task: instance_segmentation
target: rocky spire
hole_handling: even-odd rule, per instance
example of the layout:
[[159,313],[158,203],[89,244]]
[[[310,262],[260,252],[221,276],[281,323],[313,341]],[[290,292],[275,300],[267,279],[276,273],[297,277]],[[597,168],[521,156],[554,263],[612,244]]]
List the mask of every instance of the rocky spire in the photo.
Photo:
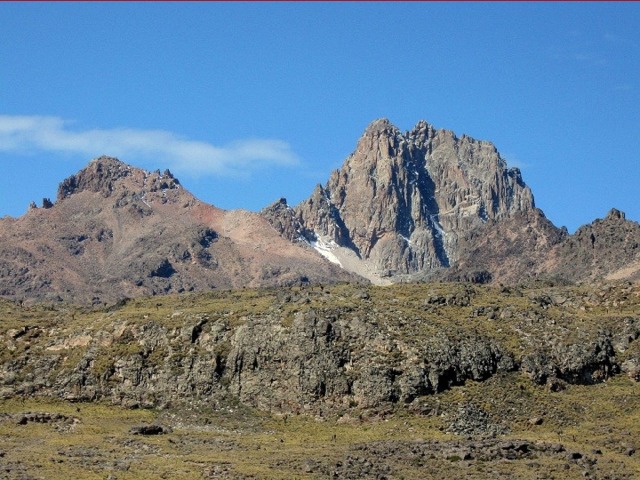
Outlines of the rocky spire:
[[114,184],[118,179],[123,178],[131,174],[131,168],[116,158],[105,156],[101,156],[91,161],[85,168],[61,182],[58,188],[57,199],[59,201],[77,192],[87,190],[95,192],[102,192],[104,196],[108,196],[112,193]]
[[608,213],[606,217],[606,220],[624,220],[627,218],[626,217],[625,213],[615,208],[612,208]]
[[97,192],[106,197],[111,196],[115,190],[118,183],[130,180],[126,186],[129,193],[137,191],[155,191],[176,188],[180,183],[167,168],[162,175],[159,170],[152,172],[129,166],[116,158],[106,156],[102,156],[92,160],[84,169],[64,180],[58,187],[57,200],[61,200],[78,192],[85,191]]

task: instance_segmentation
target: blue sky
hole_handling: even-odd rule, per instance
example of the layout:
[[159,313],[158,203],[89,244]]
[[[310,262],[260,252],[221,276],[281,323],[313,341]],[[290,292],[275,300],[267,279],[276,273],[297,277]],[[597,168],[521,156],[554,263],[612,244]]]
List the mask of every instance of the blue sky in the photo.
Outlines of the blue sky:
[[352,152],[366,125],[384,116],[402,130],[409,130],[421,119],[454,132],[493,142],[510,165],[521,167],[525,182],[532,187],[537,204],[555,224],[573,230],[616,207],[626,212],[629,219],[640,220],[640,155],[637,147],[640,119],[640,3],[290,3],[1,3],[0,8],[0,201],[0,215],[23,215],[30,201],[54,196],[59,182],[102,154],[114,155],[129,164],[152,170],[170,168],[186,187],[203,200],[220,207],[258,210],[284,195],[293,206],[306,197]]

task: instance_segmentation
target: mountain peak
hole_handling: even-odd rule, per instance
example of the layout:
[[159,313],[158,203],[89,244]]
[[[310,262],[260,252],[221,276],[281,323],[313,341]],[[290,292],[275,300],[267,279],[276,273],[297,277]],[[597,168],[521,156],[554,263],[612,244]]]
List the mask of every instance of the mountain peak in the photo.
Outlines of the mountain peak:
[[[124,297],[228,288],[286,285],[305,283],[328,283],[342,280],[359,281],[356,277],[325,260],[306,246],[293,244],[283,239],[256,213],[238,210],[225,211],[195,198],[189,191],[182,187],[168,170],[151,172],[130,166],[113,157],[99,157],[60,184],[57,203],[43,202],[43,208],[33,209],[17,219],[0,219],[0,295],[14,298],[25,297],[69,300],[84,303],[112,302]],[[284,198],[277,202],[275,210],[289,215],[292,237],[299,227]]]
[[127,186],[128,190],[133,191],[145,189],[152,191],[176,188],[180,183],[167,168],[162,174],[159,169],[152,173],[145,170],[133,167],[116,158],[107,156],[102,156],[91,160],[87,166],[76,174],[67,178],[59,185],[57,196],[58,201],[82,191],[101,193],[106,197],[111,196],[117,184],[130,178],[131,182]]
[[95,158],[90,161],[88,165],[102,165],[104,166],[109,165],[118,166],[118,167],[122,166],[126,166],[126,164],[117,158],[108,156],[103,154],[102,156]]
[[324,188],[317,187],[308,199],[295,208],[296,217],[304,229],[353,251],[354,255],[366,263],[366,269],[382,276],[411,273],[448,267],[461,257],[461,245],[459,240],[489,222],[506,220],[534,208],[533,197],[517,170],[509,170],[492,144],[465,137],[458,139],[453,132],[438,129],[421,119],[412,130],[403,134],[387,118],[380,118],[369,124],[354,151],[339,170],[335,171]]
[[431,124],[424,120],[419,120],[415,126],[412,130],[411,133],[417,133],[427,131],[433,131],[435,130],[433,126]]
[[96,192],[102,192],[105,196],[109,196],[113,189],[114,182],[131,174],[132,168],[116,158],[105,156],[101,156],[90,161],[88,165],[76,174],[72,175],[61,182],[58,188],[57,202],[78,192],[86,190]]
[[407,137],[412,140],[421,143],[423,143],[434,136],[436,131],[434,127],[430,124],[424,120],[420,120],[410,132],[407,132]]
[[378,135],[384,132],[393,134],[398,133],[398,129],[386,118],[379,118],[370,123],[366,129],[364,134],[365,136]]
[[627,218],[626,217],[625,213],[615,208],[612,208],[608,213],[605,219],[608,220],[624,220]]

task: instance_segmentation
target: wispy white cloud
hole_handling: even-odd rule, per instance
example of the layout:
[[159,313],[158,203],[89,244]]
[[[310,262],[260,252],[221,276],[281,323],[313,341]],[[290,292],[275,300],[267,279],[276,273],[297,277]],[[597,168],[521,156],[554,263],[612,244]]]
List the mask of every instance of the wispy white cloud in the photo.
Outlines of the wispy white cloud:
[[0,151],[17,153],[48,152],[81,155],[92,158],[105,154],[117,157],[125,161],[147,163],[152,160],[159,168],[166,165],[178,171],[194,175],[247,175],[262,168],[298,165],[299,161],[289,144],[281,140],[265,139],[249,139],[239,140],[223,146],[216,146],[206,142],[187,139],[170,131],[126,128],[102,129],[73,129],[70,122],[56,116],[22,116],[0,115]]

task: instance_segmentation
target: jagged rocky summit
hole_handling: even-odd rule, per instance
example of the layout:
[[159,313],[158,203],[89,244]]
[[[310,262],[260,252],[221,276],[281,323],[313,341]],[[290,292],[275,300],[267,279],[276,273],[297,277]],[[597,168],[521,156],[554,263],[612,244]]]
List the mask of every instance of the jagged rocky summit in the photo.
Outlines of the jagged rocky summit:
[[492,229],[504,224],[526,224],[531,236],[536,236],[534,248],[545,248],[561,239],[562,235],[535,206],[533,195],[517,168],[509,168],[492,143],[475,140],[465,135],[459,138],[452,131],[436,129],[425,121],[420,121],[411,131],[403,133],[385,119],[378,119],[368,126],[353,152],[339,169],[333,172],[325,186],[318,185],[309,198],[291,210],[280,200],[263,211],[263,215],[286,237],[293,241],[302,239],[330,251],[337,261],[374,280],[418,273],[432,273],[458,265],[471,245],[474,233],[488,226]]

